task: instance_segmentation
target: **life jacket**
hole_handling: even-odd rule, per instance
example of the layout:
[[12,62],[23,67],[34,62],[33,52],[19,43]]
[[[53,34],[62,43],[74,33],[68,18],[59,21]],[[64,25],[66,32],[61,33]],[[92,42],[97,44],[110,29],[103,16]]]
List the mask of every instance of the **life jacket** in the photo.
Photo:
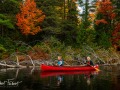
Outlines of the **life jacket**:
[[63,66],[63,60],[59,60],[58,63],[59,66]]

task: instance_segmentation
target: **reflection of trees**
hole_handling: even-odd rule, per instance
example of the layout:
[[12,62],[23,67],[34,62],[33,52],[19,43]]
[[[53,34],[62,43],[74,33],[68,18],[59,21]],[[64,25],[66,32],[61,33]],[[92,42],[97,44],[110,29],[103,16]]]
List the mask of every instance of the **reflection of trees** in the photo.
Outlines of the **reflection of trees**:
[[22,76],[29,76],[33,74],[35,69],[36,68],[25,68],[27,69],[19,68],[7,68],[3,69],[0,69],[0,78],[4,77],[4,79],[7,78],[11,79],[9,78],[15,78],[16,79]]
[[32,89],[36,90],[40,89],[41,90],[42,88],[42,82],[39,75],[40,73],[40,71],[35,68],[34,69],[32,68],[27,68],[23,69],[19,68],[9,68],[5,69],[0,69],[0,81],[3,81],[9,79],[14,79],[16,81],[22,81],[22,83],[18,85],[20,86],[15,88],[18,90],[21,90],[19,89],[26,90],[32,90]]
[[120,75],[119,70],[120,70],[119,66],[105,66],[104,65],[103,70],[99,76],[100,77],[98,77],[95,79],[93,84],[95,89],[98,90],[99,89],[100,90],[104,89],[105,90],[119,90],[120,86],[120,81],[119,83],[120,79],[119,81]]
[[[17,81],[22,81],[21,86],[23,90],[28,89],[41,90],[46,89],[53,90],[57,89],[68,90],[79,90],[77,89],[84,90],[115,90],[119,90],[120,86],[120,72],[119,74],[120,67],[116,66],[112,67],[108,69],[114,69],[112,70],[105,70],[107,69],[102,70],[98,75],[96,72],[93,72],[89,74],[85,74],[69,75],[62,75],[63,79],[61,84],[60,82],[60,85],[57,84],[58,80],[58,76],[54,76],[45,78],[40,78],[40,71],[36,70],[36,68],[19,69],[15,68],[2,69],[0,71],[0,80],[5,80],[9,78],[9,79],[13,78]],[[90,80],[90,84],[88,86],[87,81],[88,80]]]

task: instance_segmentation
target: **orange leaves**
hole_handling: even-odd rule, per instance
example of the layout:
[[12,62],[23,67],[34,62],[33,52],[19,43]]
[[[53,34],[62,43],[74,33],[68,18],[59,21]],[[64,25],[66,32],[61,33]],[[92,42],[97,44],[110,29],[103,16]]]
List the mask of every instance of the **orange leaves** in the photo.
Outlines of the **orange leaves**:
[[110,11],[114,9],[113,8],[112,3],[108,0],[107,0],[103,2],[100,2],[100,8],[98,9],[99,13],[101,13],[105,15],[112,12]]
[[[112,15],[116,16],[114,15],[116,14],[112,11],[114,11],[114,6],[113,8],[112,2],[109,1],[111,0],[107,0],[104,2],[102,2],[101,7],[102,11],[100,12],[103,13],[105,15],[109,16],[109,17]],[[112,18],[110,18],[110,19],[111,19]],[[114,19],[114,18],[113,17],[113,19]]]
[[16,16],[17,20],[17,23],[16,23],[19,28],[20,28],[21,32],[25,35],[30,35],[28,34],[33,35],[34,35],[38,33],[40,30],[41,32],[41,29],[39,25],[44,20],[45,16],[42,11],[42,10],[37,9],[36,6],[36,2],[35,4],[34,0],[26,0],[24,4],[21,4],[20,9],[20,14],[19,12]]
[[90,13],[89,15],[89,19],[88,20],[93,22],[94,21],[96,16],[95,17],[95,13]]
[[102,20],[96,20],[95,24],[98,25],[101,23],[104,24],[108,24],[108,22],[104,19],[100,19]]
[[116,15],[115,13],[111,13],[109,16],[110,19],[115,19]]
[[109,0],[106,0],[102,1],[98,1],[97,4],[98,5],[100,6],[97,6],[98,10],[98,14],[102,14],[104,16],[101,18],[104,18],[100,20],[96,20],[95,24],[96,22],[96,26],[97,25],[101,23],[105,24],[109,23],[108,22],[109,19],[110,21],[114,19],[115,19],[116,15],[113,11],[114,11],[114,7],[112,6],[112,2]]

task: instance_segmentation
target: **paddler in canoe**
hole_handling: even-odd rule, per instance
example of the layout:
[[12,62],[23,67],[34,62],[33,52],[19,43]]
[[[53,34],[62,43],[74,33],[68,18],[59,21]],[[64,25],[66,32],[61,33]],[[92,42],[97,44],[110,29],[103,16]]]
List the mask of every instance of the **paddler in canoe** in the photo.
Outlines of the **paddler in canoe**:
[[94,64],[89,56],[87,56],[87,66],[89,66],[93,67],[96,71],[101,71],[99,69],[94,67]]
[[91,71],[95,70],[100,71],[98,68],[100,67],[97,65],[92,66],[92,63],[91,65],[90,60],[91,60],[89,56],[88,58],[87,56],[88,62],[87,64],[89,65],[81,66],[63,66],[64,62],[63,64],[63,60],[61,56],[58,56],[58,61],[57,65],[53,66],[46,65],[42,64],[40,67],[42,71]]
[[63,66],[63,61],[62,56],[58,56],[58,61],[57,65],[59,66]]
[[94,66],[94,64],[89,56],[87,56],[87,66]]
[[[94,67],[94,64],[89,56],[87,56],[87,66],[90,66],[95,69],[95,70],[100,71],[100,70]],[[57,66],[63,66],[63,61],[62,56],[58,56],[58,61]]]
[[[86,60],[87,58],[87,64],[86,62],[87,66],[94,66],[94,64],[89,56],[87,56]],[[63,61],[62,56],[58,56],[58,61],[57,66],[63,66]]]

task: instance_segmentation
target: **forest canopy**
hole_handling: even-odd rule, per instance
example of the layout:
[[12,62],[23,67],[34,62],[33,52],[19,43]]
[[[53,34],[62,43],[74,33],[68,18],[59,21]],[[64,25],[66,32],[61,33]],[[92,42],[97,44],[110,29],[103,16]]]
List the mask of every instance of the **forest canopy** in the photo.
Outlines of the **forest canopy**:
[[54,45],[51,47],[58,45],[57,49],[58,48],[62,49],[64,47],[70,46],[74,48],[80,48],[86,44],[91,46],[94,47],[98,46],[98,47],[107,49],[112,47],[116,49],[120,47],[120,0],[0,0],[0,50],[2,53],[5,52],[13,52],[16,50],[17,46],[13,45],[14,41],[21,41],[26,43],[32,46],[39,44],[34,41],[40,41],[42,46],[44,42],[45,45]]

